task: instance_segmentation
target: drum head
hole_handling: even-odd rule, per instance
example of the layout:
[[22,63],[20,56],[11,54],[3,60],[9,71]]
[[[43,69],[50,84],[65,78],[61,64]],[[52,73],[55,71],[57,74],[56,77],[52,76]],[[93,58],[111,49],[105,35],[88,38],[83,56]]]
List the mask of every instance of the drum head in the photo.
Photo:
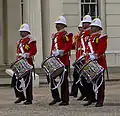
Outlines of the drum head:
[[98,61],[93,61],[91,60],[89,61],[85,64],[83,69],[82,72],[81,72],[84,77],[88,78],[88,80],[92,81],[96,80],[103,71],[102,65],[101,67],[97,62]]
[[58,77],[56,76],[58,76],[64,71],[64,67],[61,67],[61,68],[54,70],[54,71],[50,76],[55,79]]
[[24,76],[28,73],[30,72],[28,71],[31,71],[33,67],[33,66],[28,63],[27,60],[26,60],[22,58],[19,59],[13,63],[12,63],[10,67],[14,73],[15,73],[18,78],[22,78]]

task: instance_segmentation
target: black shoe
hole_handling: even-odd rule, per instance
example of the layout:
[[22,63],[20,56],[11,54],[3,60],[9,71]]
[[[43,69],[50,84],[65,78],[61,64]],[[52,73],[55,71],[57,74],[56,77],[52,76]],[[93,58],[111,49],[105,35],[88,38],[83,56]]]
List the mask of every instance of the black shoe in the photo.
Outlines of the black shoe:
[[69,102],[62,102],[58,105],[63,106],[69,105]]
[[92,102],[94,103],[98,100],[95,99],[93,99]]
[[102,107],[104,105],[101,103],[96,103],[95,107]]
[[26,101],[22,104],[27,105],[32,104],[32,101]]
[[77,95],[73,95],[73,97],[77,97]]
[[69,96],[73,96],[75,95],[71,92],[70,94],[69,92]]
[[84,96],[81,96],[76,100],[80,101],[84,99]]
[[57,99],[55,99],[48,104],[50,105],[52,105],[57,104],[55,103],[62,101],[59,99],[55,100]]
[[77,97],[78,96],[73,93],[70,93],[69,96]]
[[21,102],[25,100],[26,99],[18,98],[14,103],[16,104]]
[[92,100],[89,100],[88,102],[83,105],[84,106],[88,106],[92,104]]

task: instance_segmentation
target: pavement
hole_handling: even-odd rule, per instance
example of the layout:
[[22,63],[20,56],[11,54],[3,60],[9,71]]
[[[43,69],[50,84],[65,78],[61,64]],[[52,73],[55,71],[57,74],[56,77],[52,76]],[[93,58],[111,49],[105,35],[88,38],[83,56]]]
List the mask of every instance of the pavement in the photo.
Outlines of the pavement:
[[[86,102],[84,101],[78,101],[76,100],[77,98],[70,97],[70,104],[67,106],[60,106],[57,104],[56,104],[53,106],[49,106],[48,104],[52,99],[50,91],[50,87],[46,84],[40,84],[40,87],[38,88],[34,88],[34,93],[33,91],[34,97],[33,104],[31,105],[26,105],[28,106],[21,104],[14,104],[14,102],[16,99],[14,93],[13,88],[9,87],[0,87],[0,116],[120,116],[120,85],[119,74],[111,74],[113,75],[109,75],[114,78],[113,79],[112,81],[106,81],[105,98],[104,106],[102,107],[97,108],[96,109],[95,104],[93,104],[89,106],[84,106],[82,105]],[[69,85],[70,85],[71,88],[71,82]],[[79,95],[80,97],[80,92]]]

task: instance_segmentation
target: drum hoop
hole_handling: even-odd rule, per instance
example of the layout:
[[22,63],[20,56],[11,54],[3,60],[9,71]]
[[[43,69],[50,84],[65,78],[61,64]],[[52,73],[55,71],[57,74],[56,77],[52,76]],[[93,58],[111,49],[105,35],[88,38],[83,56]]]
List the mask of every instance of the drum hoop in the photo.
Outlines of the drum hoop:
[[16,63],[22,59],[24,60],[24,58],[22,57],[18,59],[14,62],[12,64],[11,62],[10,68],[12,68]]
[[43,68],[44,63],[49,59],[53,57],[57,58],[55,56],[51,56],[49,57],[48,57],[42,62],[41,67]]
[[[55,71],[50,74],[52,75],[56,72]],[[64,66],[60,67],[64,69],[65,67]],[[56,68],[56,71],[60,69],[59,67],[57,70]],[[56,77],[60,75],[59,73],[57,76],[56,74]],[[55,77],[50,76],[53,78]],[[64,71],[63,69],[62,73]]]
[[73,63],[72,65],[74,66],[78,61],[83,59],[85,57],[81,57],[83,58],[80,58],[74,62]]
[[[18,75],[15,71],[15,75],[16,74],[18,78],[21,78],[27,74],[31,71],[33,67],[30,69],[25,71],[25,73],[21,75]],[[11,68],[18,62],[23,59],[25,62],[26,60],[22,57],[20,57],[20,58],[15,61],[15,62],[11,64],[10,68]],[[32,66],[32,65],[27,62],[28,64]]]
[[89,60],[86,64],[85,63],[79,72],[80,74],[86,66],[91,62],[96,60],[97,59],[93,60]]
[[[83,70],[84,68],[85,67],[91,62],[94,61],[96,61],[96,59],[94,60],[89,60],[83,67],[80,71],[81,72],[85,70]],[[89,81],[92,81],[96,79],[94,76],[94,78]],[[103,70],[103,68],[100,73],[99,74],[104,71]]]

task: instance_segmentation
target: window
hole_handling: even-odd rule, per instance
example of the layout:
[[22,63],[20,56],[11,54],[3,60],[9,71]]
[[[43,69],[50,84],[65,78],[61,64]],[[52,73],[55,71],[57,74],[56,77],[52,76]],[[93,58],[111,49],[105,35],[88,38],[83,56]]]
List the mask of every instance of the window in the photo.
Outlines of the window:
[[25,1],[21,0],[21,18],[23,24],[23,2]]
[[91,15],[92,19],[99,16],[98,2],[98,0],[81,0],[81,17],[83,17],[88,14]]

